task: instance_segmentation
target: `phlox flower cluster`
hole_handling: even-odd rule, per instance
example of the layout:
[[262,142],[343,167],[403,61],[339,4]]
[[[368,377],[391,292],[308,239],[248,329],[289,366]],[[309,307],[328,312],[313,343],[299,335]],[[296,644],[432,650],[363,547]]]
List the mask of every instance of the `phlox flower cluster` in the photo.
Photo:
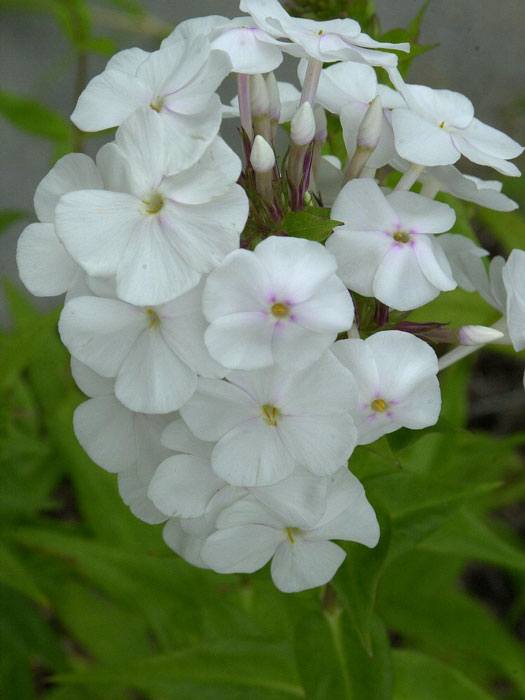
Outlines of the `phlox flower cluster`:
[[[298,591],[328,583],[345,558],[345,541],[374,548],[381,536],[378,521],[361,483],[352,473],[352,451],[399,429],[418,430],[436,424],[441,408],[438,370],[481,344],[508,338],[516,350],[525,348],[525,251],[485,264],[487,252],[456,232],[454,208],[434,198],[439,192],[505,212],[517,206],[501,190],[501,183],[464,175],[454,166],[461,157],[511,176],[520,172],[510,161],[523,151],[514,140],[476,119],[471,101],[458,93],[405,83],[397,69],[398,53],[410,51],[409,45],[376,42],[352,19],[319,22],[290,16],[277,0],[241,0],[242,18],[200,17],[181,23],[154,53],[134,48],[117,53],[82,92],[71,118],[83,132],[117,128],[113,138],[92,158],[74,152],[58,161],[37,187],[34,204],[38,221],[25,228],[18,243],[18,267],[23,284],[36,296],[66,295],[58,331],[72,358],[72,375],[87,399],[75,410],[73,430],[92,461],[117,475],[121,497],[137,517],[150,524],[164,523],[165,543],[191,564],[224,573],[252,573],[271,561],[271,579],[281,591]],[[409,313],[458,286],[481,295],[503,315],[497,328],[412,323]],[[346,150],[345,163],[327,149],[327,111],[337,119]],[[219,135],[224,118],[240,120],[240,157]],[[273,72],[288,58],[297,59],[297,86],[279,82]],[[229,105],[223,105],[216,90],[231,74],[238,93]],[[311,220],[326,228],[326,235],[312,235]],[[276,146],[286,135],[290,142],[280,153]],[[443,354],[445,344],[458,346]]]

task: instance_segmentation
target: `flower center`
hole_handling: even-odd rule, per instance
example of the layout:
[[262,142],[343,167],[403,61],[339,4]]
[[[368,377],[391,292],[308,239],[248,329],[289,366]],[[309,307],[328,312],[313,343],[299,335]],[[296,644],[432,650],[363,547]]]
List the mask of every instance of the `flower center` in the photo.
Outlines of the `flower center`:
[[393,238],[396,242],[405,244],[409,242],[410,242],[411,239],[409,234],[403,231],[397,231],[393,236]]
[[160,318],[155,309],[151,308],[146,308],[145,312],[148,319],[148,324],[149,328],[155,328],[159,326],[161,322]]
[[159,113],[162,109],[164,105],[164,98],[160,96],[158,96],[153,99],[149,106],[153,110]]
[[299,528],[291,527],[286,527],[285,530],[286,536],[290,543],[294,544],[295,542],[295,537],[300,533],[300,529]]
[[262,413],[264,421],[270,426],[276,426],[279,418],[281,414],[280,410],[276,406],[269,404],[264,404],[261,408]]
[[376,412],[381,413],[385,412],[388,408],[388,404],[384,399],[380,398],[373,400],[370,405],[371,409]]
[[284,318],[288,316],[290,312],[290,308],[286,303],[278,302],[273,304],[271,308],[271,312],[275,318]]
[[164,205],[164,199],[160,193],[153,193],[147,200],[143,200],[146,208],[146,212],[151,215],[154,215],[160,212]]

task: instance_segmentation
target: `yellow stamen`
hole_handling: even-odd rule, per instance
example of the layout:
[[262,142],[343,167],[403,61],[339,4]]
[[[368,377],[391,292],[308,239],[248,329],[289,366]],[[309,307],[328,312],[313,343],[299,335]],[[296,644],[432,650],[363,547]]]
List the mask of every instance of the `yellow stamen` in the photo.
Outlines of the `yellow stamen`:
[[381,413],[386,411],[388,407],[387,403],[384,399],[380,398],[376,399],[371,402],[371,407],[375,412],[379,412]]
[[288,316],[290,311],[289,307],[285,304],[281,302],[272,304],[271,311],[274,316],[278,318],[283,318]]
[[160,193],[153,193],[148,200],[144,200],[144,204],[146,205],[146,212],[149,214],[154,215],[158,213],[163,208],[164,204],[164,199]]
[[290,543],[294,544],[295,542],[295,536],[300,532],[299,528],[292,527],[289,527],[285,528],[286,535]]
[[262,413],[264,421],[270,426],[276,426],[279,418],[281,414],[278,408],[270,404],[264,404],[261,408]]
[[439,125],[440,130],[445,128],[445,121],[441,121]]
[[149,105],[151,109],[159,113],[162,109],[164,104],[164,98],[162,97],[156,97]]
[[397,242],[402,243],[407,243],[411,240],[409,234],[405,233],[407,232],[398,231],[393,235],[393,239]]
[[146,310],[146,314],[148,318],[148,322],[149,328],[155,328],[159,326],[161,322],[159,317],[156,311],[152,308],[147,308]]

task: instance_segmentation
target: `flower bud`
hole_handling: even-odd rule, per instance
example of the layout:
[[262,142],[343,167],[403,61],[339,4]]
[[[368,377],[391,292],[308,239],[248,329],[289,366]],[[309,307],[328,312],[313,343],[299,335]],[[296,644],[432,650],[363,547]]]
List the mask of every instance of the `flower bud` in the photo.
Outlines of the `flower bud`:
[[315,140],[318,142],[324,142],[327,137],[327,120],[325,111],[320,105],[316,105],[314,109],[314,115],[316,128],[315,135]]
[[489,343],[495,342],[504,337],[504,334],[500,331],[494,328],[480,325],[467,325],[459,328],[459,340],[461,345],[471,346],[478,345],[483,345]]
[[291,140],[294,145],[301,146],[309,145],[314,138],[316,131],[316,125],[313,110],[309,102],[303,103],[294,116],[291,122]]
[[262,75],[258,74],[250,75],[250,97],[252,117],[256,117],[269,114],[270,106],[270,100],[266,83]]
[[275,165],[275,155],[273,150],[269,143],[260,135],[257,135],[254,140],[250,156],[250,161],[253,168],[256,173],[266,173],[272,171]]
[[281,112],[281,106],[280,95],[277,81],[273,72],[271,72],[266,75],[265,81],[269,100],[269,109],[271,118],[277,122],[279,121]]
[[374,150],[380,139],[383,116],[382,106],[380,97],[376,96],[369,105],[358,131],[357,140],[357,147],[363,149],[370,151]]

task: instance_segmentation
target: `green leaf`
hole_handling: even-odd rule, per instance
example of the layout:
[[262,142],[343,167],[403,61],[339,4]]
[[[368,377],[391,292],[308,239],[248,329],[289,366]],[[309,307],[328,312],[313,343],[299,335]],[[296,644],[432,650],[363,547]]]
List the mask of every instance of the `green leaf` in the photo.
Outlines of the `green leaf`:
[[22,594],[38,604],[48,607],[48,599],[40,589],[28,570],[19,558],[11,551],[4,544],[0,543],[0,582]]
[[61,115],[35,100],[25,98],[6,91],[0,91],[0,114],[16,127],[24,131],[58,143],[71,144],[73,131],[72,127]]
[[439,553],[450,553],[467,559],[487,562],[513,570],[525,572],[525,550],[521,550],[506,541],[492,529],[477,515],[467,510],[462,510],[424,541],[420,546],[426,550]]
[[0,210],[0,233],[2,233],[12,224],[18,221],[25,219],[29,217],[29,213],[25,211],[21,210],[11,209]]
[[370,652],[366,653],[345,611],[337,608],[323,612],[313,611],[305,615],[295,629],[295,648],[297,664],[306,693],[307,700],[378,700],[390,700],[392,679],[390,667],[389,646],[386,632],[378,618],[372,619]]
[[341,222],[336,221],[317,216],[309,212],[291,212],[286,215],[282,222],[282,227],[290,236],[303,238],[314,241],[322,242],[330,235],[335,227],[341,225]]
[[361,643],[368,654],[372,654],[372,626],[377,589],[385,567],[390,543],[390,523],[386,514],[381,514],[380,523],[381,534],[379,543],[373,550],[356,543],[351,543],[346,546],[347,556],[332,583],[354,626]]
[[200,698],[215,698],[219,700],[241,697],[257,700],[283,700],[287,698],[301,698],[305,696],[298,680],[291,652],[287,645],[261,642],[233,641],[229,643],[201,646],[136,661],[132,664],[113,668],[95,668],[85,672],[58,676],[60,683],[94,686],[108,684],[115,687],[132,688],[145,692],[161,692],[169,690],[176,696],[188,700]]
[[525,218],[520,212],[499,212],[480,208],[477,212],[477,219],[494,237],[503,248],[507,255],[513,248],[523,248],[525,237]]
[[459,671],[429,656],[418,652],[406,650],[394,650],[393,657],[395,680],[394,700],[417,700],[421,699],[430,700],[491,700],[492,697]]

